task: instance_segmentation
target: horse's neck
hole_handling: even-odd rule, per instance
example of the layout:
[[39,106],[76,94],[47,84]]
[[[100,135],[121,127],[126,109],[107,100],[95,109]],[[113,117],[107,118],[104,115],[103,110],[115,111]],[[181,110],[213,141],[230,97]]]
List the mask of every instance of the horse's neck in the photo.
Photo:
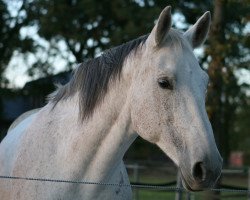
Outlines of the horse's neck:
[[[84,178],[98,181],[107,179],[115,168],[121,163],[124,154],[135,139],[137,135],[133,131],[131,127],[131,123],[129,105],[126,99],[127,88],[123,88],[127,85],[118,80],[117,83],[113,84],[106,95],[103,101],[95,110],[92,116],[87,120],[81,123],[78,118],[79,114],[78,106],[71,106],[74,105],[78,105],[77,96],[76,96],[70,100],[60,103],[56,107],[55,113],[57,110],[60,116],[57,121],[62,123],[61,131],[67,130],[67,132],[63,133],[65,139],[63,148],[65,152],[65,145],[69,154],[74,155],[70,163],[74,163],[74,167],[76,167],[83,170]],[[74,129],[70,124],[75,124]],[[70,128],[66,126],[71,126]]]

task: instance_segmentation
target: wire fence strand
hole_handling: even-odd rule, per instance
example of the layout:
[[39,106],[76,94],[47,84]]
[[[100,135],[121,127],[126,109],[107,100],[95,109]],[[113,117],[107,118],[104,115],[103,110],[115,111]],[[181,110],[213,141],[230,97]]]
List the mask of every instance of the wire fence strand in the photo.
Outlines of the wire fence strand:
[[93,185],[111,186],[128,187],[137,188],[144,189],[142,188],[147,189],[163,190],[172,191],[179,191],[184,189],[182,188],[180,188],[168,186],[162,186],[146,184],[127,184],[113,183],[99,182],[87,181],[71,180],[57,179],[39,178],[24,177],[10,176],[0,176],[0,179],[10,179],[19,180],[34,181],[45,182],[64,183],[76,184]]
[[[77,184],[90,185],[94,185],[120,187],[130,187],[136,189],[143,189],[162,190],[171,192],[186,191],[184,190],[186,189],[172,186],[162,186],[150,184],[126,184],[114,183],[98,182],[74,180],[55,179],[41,178],[26,177],[10,176],[0,176],[0,179],[19,180],[31,181],[46,182],[60,183]],[[250,190],[239,189],[235,189],[215,188],[210,188],[209,190],[216,192],[220,192],[237,193],[242,193],[249,194],[250,196]]]

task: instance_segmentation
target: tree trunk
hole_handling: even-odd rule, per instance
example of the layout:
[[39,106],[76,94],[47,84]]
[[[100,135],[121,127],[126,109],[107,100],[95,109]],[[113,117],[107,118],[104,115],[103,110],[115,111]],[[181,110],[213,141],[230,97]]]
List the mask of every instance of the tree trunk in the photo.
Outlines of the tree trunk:
[[208,72],[210,79],[210,84],[208,96],[208,106],[209,110],[208,111],[210,119],[214,132],[218,146],[225,160],[225,153],[223,149],[224,145],[225,137],[224,133],[222,131],[222,123],[223,113],[222,115],[223,107],[223,76],[222,72],[224,65],[224,60],[223,51],[225,42],[224,25],[223,21],[224,16],[225,0],[214,0],[214,6],[213,17],[209,40],[210,44],[207,49],[207,53],[211,56],[211,61],[209,65]]
[[[208,113],[213,129],[215,137],[219,150],[222,155],[223,159],[227,162],[228,153],[227,151],[228,147],[227,142],[228,141],[227,134],[224,129],[223,122],[224,124],[223,117],[223,106],[224,98],[223,100],[224,92],[223,73],[223,69],[225,66],[225,59],[223,55],[224,50],[225,46],[225,23],[224,21],[226,4],[226,0],[214,0],[214,5],[212,23],[210,33],[209,41],[209,45],[205,52],[210,56],[211,60],[209,64],[208,72],[210,79],[210,85],[208,89],[208,99],[207,103],[208,107]],[[208,192],[207,199],[219,199],[219,192]],[[220,183],[221,183],[221,179],[220,179],[215,187],[219,187]]]

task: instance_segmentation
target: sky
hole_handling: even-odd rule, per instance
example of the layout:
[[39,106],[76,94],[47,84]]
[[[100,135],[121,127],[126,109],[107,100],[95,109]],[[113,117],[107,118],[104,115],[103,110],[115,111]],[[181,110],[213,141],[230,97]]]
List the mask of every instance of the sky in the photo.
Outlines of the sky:
[[[39,77],[35,75],[32,79],[27,74],[27,67],[36,61],[36,56],[44,57],[44,59],[48,59],[45,52],[40,51],[36,55],[31,53],[26,58],[21,54],[15,51],[11,60],[5,72],[5,74],[10,83],[9,87],[14,88],[22,88],[26,82],[35,79]],[[70,59],[71,63],[75,61],[74,56],[67,52],[67,45],[60,41],[57,45],[60,47],[60,52],[64,52],[63,57],[58,54],[50,64],[54,67],[53,74],[58,73],[67,69],[67,62],[64,58]],[[20,34],[22,38],[29,37],[34,39],[37,43],[41,45],[48,51],[50,47],[50,43],[40,37],[37,32],[38,28],[34,26],[32,27],[24,27],[20,30]],[[250,70],[244,69],[240,69],[235,73],[238,78],[239,84],[246,83],[250,84]],[[173,22],[177,28],[187,28],[185,21],[185,17],[179,13],[174,13],[173,16]],[[15,16],[20,5],[17,1],[11,1],[15,3],[9,4],[8,5],[12,15]],[[199,57],[203,54],[203,47],[194,50],[196,56]],[[246,34],[250,34],[250,22],[245,29]]]

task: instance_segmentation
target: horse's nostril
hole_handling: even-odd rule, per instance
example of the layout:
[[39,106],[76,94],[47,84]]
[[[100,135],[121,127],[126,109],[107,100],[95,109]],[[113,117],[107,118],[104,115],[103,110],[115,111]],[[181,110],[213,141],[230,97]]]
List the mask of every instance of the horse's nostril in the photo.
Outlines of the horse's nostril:
[[193,176],[196,181],[204,181],[206,177],[206,171],[203,163],[202,162],[198,162],[194,165],[193,170]]

